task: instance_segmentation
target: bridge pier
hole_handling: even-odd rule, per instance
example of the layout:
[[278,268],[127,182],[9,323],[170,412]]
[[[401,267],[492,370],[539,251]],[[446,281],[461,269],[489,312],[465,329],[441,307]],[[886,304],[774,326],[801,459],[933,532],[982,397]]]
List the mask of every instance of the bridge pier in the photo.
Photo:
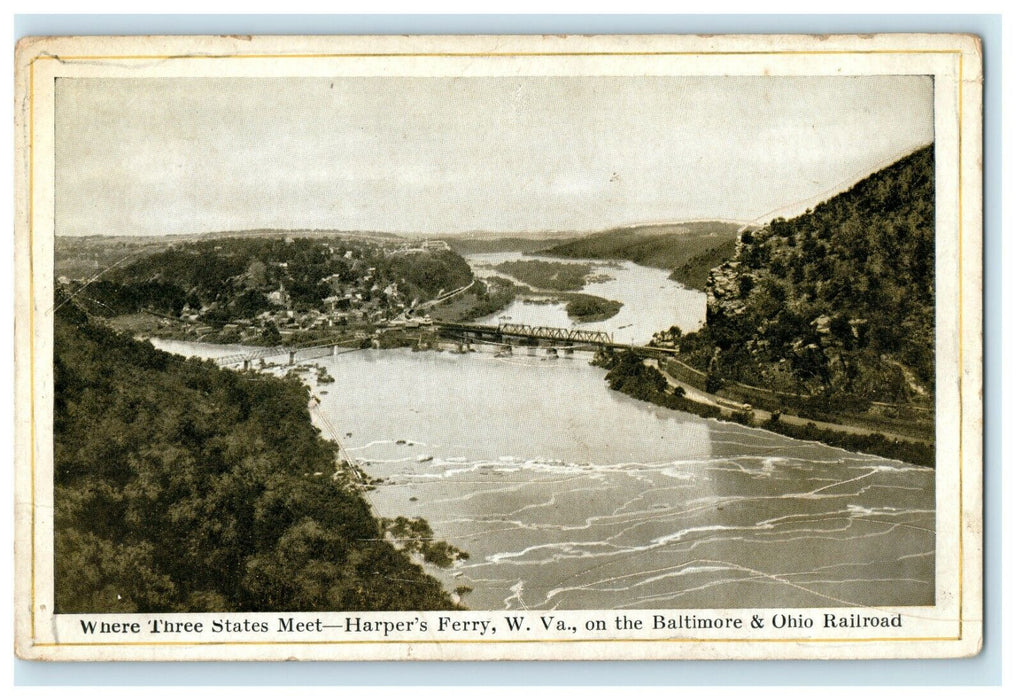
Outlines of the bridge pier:
[[289,365],[293,365],[295,364],[296,352],[295,350],[289,350],[289,358],[288,363]]
[[573,356],[574,352],[574,348],[570,347],[566,347],[565,349],[564,347],[564,353],[566,357],[568,357]]

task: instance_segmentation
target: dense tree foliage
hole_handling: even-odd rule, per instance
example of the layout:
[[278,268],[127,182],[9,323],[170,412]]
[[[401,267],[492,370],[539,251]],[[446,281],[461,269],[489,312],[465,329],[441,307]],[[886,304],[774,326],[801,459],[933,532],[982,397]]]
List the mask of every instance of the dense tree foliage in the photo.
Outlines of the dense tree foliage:
[[605,378],[611,389],[622,392],[643,400],[654,401],[668,388],[667,379],[656,369],[646,365],[641,357],[631,350],[618,353],[610,353],[603,363],[605,367],[610,370]]
[[702,289],[705,285],[709,271],[731,258],[734,253],[736,240],[734,235],[729,235],[715,245],[690,255],[686,257],[684,262],[674,267],[670,276],[671,279],[691,289]]
[[186,292],[177,285],[159,281],[144,281],[126,284],[101,279],[92,282],[87,288],[87,293],[79,294],[79,302],[86,306],[91,312],[101,316],[110,316],[132,313],[144,309],[162,314],[178,315],[187,302]]
[[688,396],[682,387],[671,387],[662,373],[644,363],[643,359],[631,350],[618,352],[600,353],[595,356],[595,363],[609,370],[605,378],[610,388],[638,399],[674,410],[680,410],[707,418],[721,419],[762,428],[797,439],[816,441],[844,449],[878,455],[933,468],[935,463],[934,443],[889,437],[879,433],[863,434],[821,427],[812,422],[782,420],[780,411],[773,411],[768,420],[757,420],[752,410],[738,407],[728,408],[695,400]]
[[733,260],[712,271],[708,284],[708,327],[683,343],[683,353],[690,362],[723,377],[781,391],[808,394],[827,393],[896,402],[932,400],[934,383],[935,244],[933,146],[928,146],[859,182],[849,190],[790,220],[778,219],[759,229],[742,233]]
[[447,237],[444,239],[452,249],[463,255],[495,253],[500,252],[520,252],[526,254],[530,254],[548,247],[552,244],[549,237],[523,237],[519,236],[487,237],[475,237],[471,234]]
[[246,238],[225,238],[175,245],[108,271],[101,281],[93,282],[79,297],[91,313],[110,316],[144,310],[178,316],[186,306],[201,312],[203,321],[218,327],[233,319],[249,319],[285,304],[297,311],[326,308],[325,299],[351,291],[365,298],[384,297],[383,289],[392,284],[398,299],[406,303],[418,298],[423,300],[466,285],[474,279],[466,260],[450,250],[402,250],[395,244],[385,245],[339,238],[250,237]]
[[336,478],[336,445],[321,438],[308,419],[308,391],[299,381],[223,370],[207,362],[173,356],[94,324],[73,302],[60,305],[55,324],[54,472],[55,592],[57,612],[249,611],[442,609],[455,607],[439,583],[391,544],[351,479]]
[[592,274],[594,268],[593,264],[555,262],[551,261],[531,260],[511,260],[502,262],[495,266],[497,270],[520,280],[534,287],[548,290],[565,291],[579,291],[585,286],[588,276]]
[[547,248],[541,254],[563,257],[584,259],[627,260],[642,265],[672,270],[671,278],[695,289],[701,289],[710,269],[728,259],[734,251],[735,238],[739,228],[737,224],[713,221],[617,228],[588,235]]
[[604,320],[614,317],[624,304],[615,300],[610,300],[594,295],[573,293],[564,295],[567,301],[566,306],[566,313],[573,321],[584,322],[591,322]]

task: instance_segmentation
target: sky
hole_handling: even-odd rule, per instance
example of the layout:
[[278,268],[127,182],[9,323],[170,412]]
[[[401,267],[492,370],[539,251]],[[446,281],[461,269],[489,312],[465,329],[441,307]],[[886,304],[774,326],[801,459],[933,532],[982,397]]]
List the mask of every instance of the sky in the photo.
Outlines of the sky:
[[361,230],[427,234],[467,232],[586,231],[631,224],[709,219],[753,221],[775,213],[795,213],[933,139],[933,86],[928,76],[800,77],[609,77],[395,78],[59,78],[56,89],[56,235],[159,235],[267,228]]

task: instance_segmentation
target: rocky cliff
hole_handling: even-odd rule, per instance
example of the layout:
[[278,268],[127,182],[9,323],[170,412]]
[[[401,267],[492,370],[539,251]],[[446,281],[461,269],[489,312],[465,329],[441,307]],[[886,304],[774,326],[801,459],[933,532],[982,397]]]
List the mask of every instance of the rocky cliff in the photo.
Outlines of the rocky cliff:
[[921,402],[933,401],[934,369],[934,204],[933,147],[927,146],[870,176],[846,191],[791,220],[778,219],[765,226],[740,234],[732,259],[710,271],[706,289],[708,297],[707,327],[686,345],[685,352],[692,361],[719,372],[722,377],[778,390],[806,394],[833,394],[876,401]]

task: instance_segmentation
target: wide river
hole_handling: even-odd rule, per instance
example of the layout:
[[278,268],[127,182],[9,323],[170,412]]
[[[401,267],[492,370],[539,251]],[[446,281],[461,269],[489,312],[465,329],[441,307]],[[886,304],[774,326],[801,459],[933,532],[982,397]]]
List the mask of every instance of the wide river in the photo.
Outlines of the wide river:
[[[360,351],[314,360],[337,380],[312,389],[321,402],[312,417],[327,437],[335,438],[382,483],[367,495],[380,517],[425,517],[439,537],[470,553],[470,559],[448,570],[429,568],[451,590],[460,585],[473,588],[462,603],[476,609],[558,609],[788,607],[931,605],[934,601],[934,471],[651,406],[607,389],[600,369],[588,365],[589,354],[551,360],[517,350],[513,357],[497,357],[484,351],[462,355],[401,349]],[[629,288],[658,289],[655,330],[676,324],[688,330],[702,322],[702,304],[691,303],[697,293],[668,282],[664,271],[628,265],[600,272],[629,275]],[[157,348],[209,357],[238,351],[233,347],[155,340]],[[619,315],[605,323],[616,327],[631,324],[648,339],[646,305],[626,303]],[[530,322],[516,310],[532,305],[515,304],[498,314],[516,322]]]

